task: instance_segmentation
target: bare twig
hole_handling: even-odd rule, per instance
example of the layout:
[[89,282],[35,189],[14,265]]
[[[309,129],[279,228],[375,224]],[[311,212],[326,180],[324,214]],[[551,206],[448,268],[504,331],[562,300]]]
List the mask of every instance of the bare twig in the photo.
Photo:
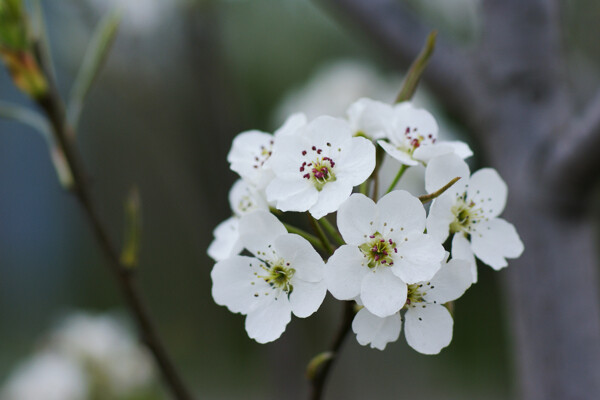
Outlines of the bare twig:
[[108,260],[106,264],[113,275],[136,322],[142,338],[152,353],[162,374],[164,380],[175,398],[179,400],[192,400],[193,398],[185,386],[168,355],[159,337],[142,300],[132,275],[132,270],[122,265],[119,253],[113,245],[99,216],[91,196],[88,182],[83,164],[74,142],[74,135],[71,128],[67,123],[65,110],[63,102],[58,93],[54,82],[48,73],[45,74],[50,83],[48,93],[36,101],[45,113],[50,122],[54,136],[62,149],[73,176],[73,182],[72,190],[82,206],[100,246]]

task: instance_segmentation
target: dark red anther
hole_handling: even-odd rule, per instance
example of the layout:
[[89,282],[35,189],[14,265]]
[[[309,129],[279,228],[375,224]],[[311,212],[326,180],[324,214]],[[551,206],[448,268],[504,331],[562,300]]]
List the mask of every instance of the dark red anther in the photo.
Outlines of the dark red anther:
[[304,150],[302,152],[303,157],[304,156],[308,153]]
[[315,151],[316,150],[316,146],[312,146],[312,150]]

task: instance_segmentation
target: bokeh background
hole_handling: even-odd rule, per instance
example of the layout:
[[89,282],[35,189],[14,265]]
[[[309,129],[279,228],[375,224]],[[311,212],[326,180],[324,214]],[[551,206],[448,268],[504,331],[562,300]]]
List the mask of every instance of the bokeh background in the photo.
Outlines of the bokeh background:
[[[247,128],[273,131],[289,112],[341,113],[354,99],[364,95],[391,101],[404,71],[393,70],[361,34],[312,2],[300,0],[204,1],[135,0],[43,2],[61,91],[66,98],[96,23],[114,6],[121,3],[125,16],[111,55],[86,105],[79,130],[79,144],[92,179],[94,197],[116,243],[123,238],[123,203],[128,190],[136,184],[142,196],[143,236],[139,283],[167,346],[190,386],[205,399],[303,399],[308,392],[303,369],[314,354],[327,349],[341,317],[342,305],[329,297],[317,314],[306,320],[294,319],[278,342],[260,346],[246,336],[241,315],[234,315],[211,300],[209,274],[213,263],[205,253],[216,225],[230,215],[227,194],[236,177],[225,160],[232,138]],[[125,314],[120,297],[78,204],[58,183],[43,139],[33,129],[0,119],[0,385],[20,362],[33,354],[56,321],[75,310]],[[480,267],[480,281],[456,303],[454,341],[438,356],[421,356],[406,345],[403,336],[383,352],[360,346],[351,335],[332,374],[328,392],[330,399],[392,399],[418,396],[425,399],[510,399],[514,390],[506,321],[509,316],[498,285],[503,273]],[[443,34],[466,43],[476,40],[478,31],[477,0],[427,1],[409,3]],[[570,7],[568,16],[571,66],[579,80],[573,82],[585,96],[586,82],[597,79],[598,60],[581,56],[589,50],[589,10],[600,6],[591,0]],[[0,99],[29,106],[2,69],[0,73]],[[469,138],[438,109],[435,114],[446,131]],[[436,109],[435,102],[422,87],[421,101]],[[474,159],[475,167],[486,160]]]

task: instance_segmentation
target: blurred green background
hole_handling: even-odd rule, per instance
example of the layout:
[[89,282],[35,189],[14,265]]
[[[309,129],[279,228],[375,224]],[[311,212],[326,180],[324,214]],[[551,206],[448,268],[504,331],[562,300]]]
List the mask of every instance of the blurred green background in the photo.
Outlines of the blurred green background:
[[[154,0],[130,0],[122,3],[126,14],[112,52],[83,113],[78,141],[93,182],[93,194],[117,244],[123,236],[123,201],[132,184],[138,185],[142,197],[144,226],[139,283],[167,346],[200,399],[301,399],[306,397],[305,365],[317,353],[327,348],[339,321],[342,305],[329,297],[316,315],[306,320],[294,319],[280,340],[261,346],[246,337],[242,317],[214,304],[210,294],[210,271],[213,264],[205,253],[215,226],[230,215],[227,194],[236,177],[225,160],[233,136],[246,129],[272,130],[277,127],[276,109],[291,91],[303,87],[321,66],[340,60],[357,60],[370,67],[395,92],[400,71],[393,71],[360,33],[309,1],[277,0],[178,2]],[[59,187],[44,140],[35,132],[14,122],[0,121],[0,383],[19,361],[30,355],[57,318],[74,309],[100,311],[121,309],[122,301],[76,200]],[[512,399],[511,361],[500,284],[502,274],[480,267],[480,281],[456,303],[454,342],[438,356],[421,356],[406,345],[403,336],[383,352],[359,346],[352,334],[331,377],[328,399],[393,399],[417,396],[426,399]],[[96,23],[118,1],[66,0],[44,3],[61,92],[66,97]],[[435,1],[411,2],[443,34],[467,44],[477,38],[476,0],[452,0],[439,9]],[[588,0],[569,13],[572,68],[585,76],[594,75],[593,62],[580,56],[589,44],[585,32],[577,27],[588,18],[582,9],[599,6]],[[0,72],[0,99],[26,105],[30,103],[14,88],[3,68]]]

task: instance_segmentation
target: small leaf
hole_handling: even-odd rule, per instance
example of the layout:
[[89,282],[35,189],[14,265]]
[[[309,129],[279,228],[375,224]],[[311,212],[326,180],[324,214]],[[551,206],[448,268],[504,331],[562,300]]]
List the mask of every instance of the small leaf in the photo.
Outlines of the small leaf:
[[83,106],[85,100],[102,67],[116,36],[122,17],[122,12],[119,10],[115,10],[110,13],[99,23],[91,40],[70,94],[67,112],[69,123],[75,128],[78,123]]
[[138,188],[133,186],[125,202],[125,242],[121,256],[121,263],[126,267],[132,268],[138,266],[141,234],[142,223],[141,216],[141,203]]
[[432,31],[428,36],[425,46],[417,57],[413,62],[405,78],[401,89],[396,99],[396,103],[406,101],[411,99],[416,91],[418,84],[423,73],[434,50],[437,36],[437,31]]
[[330,351],[326,351],[316,355],[308,364],[306,372],[307,378],[312,381],[318,373],[322,365],[330,360],[334,357],[334,353]]
[[50,152],[50,156],[59,179],[62,186],[67,189],[72,188],[73,180],[72,174],[65,157],[62,151],[56,142],[53,135],[48,121],[39,114],[19,106],[10,104],[4,102],[0,102],[0,117],[17,121],[32,128],[42,135],[48,146]]

